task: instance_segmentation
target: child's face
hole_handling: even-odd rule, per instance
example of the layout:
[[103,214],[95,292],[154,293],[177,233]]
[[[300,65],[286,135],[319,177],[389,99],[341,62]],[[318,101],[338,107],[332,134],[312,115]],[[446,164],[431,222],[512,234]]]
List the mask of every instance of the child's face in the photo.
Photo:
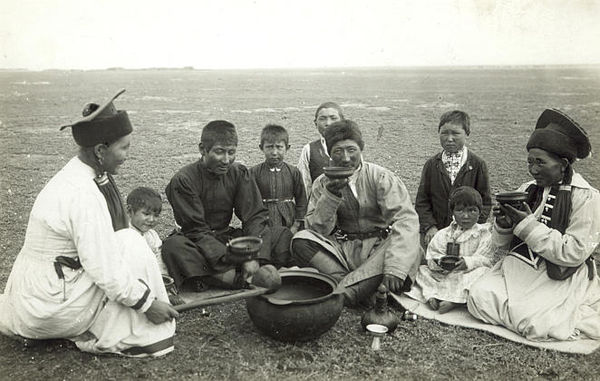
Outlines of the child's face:
[[480,211],[478,207],[474,206],[456,205],[453,210],[453,214],[454,218],[458,225],[464,229],[468,229],[472,227],[478,220],[480,215]]
[[315,124],[320,134],[322,135],[327,126],[337,121],[341,120],[338,110],[334,108],[324,108],[319,111],[315,120]]
[[286,153],[290,145],[286,145],[285,141],[277,141],[279,142],[267,141],[265,140],[261,145],[261,149],[265,156],[265,161],[268,165],[272,167],[277,166],[283,161]]
[[467,136],[465,131],[462,125],[450,123],[446,123],[440,128],[439,135],[440,139],[440,143],[444,150],[449,153],[456,153],[462,150],[466,142]]
[[143,233],[145,233],[156,225],[157,220],[160,213],[152,210],[146,207],[147,208],[141,208],[134,213],[130,208],[129,215],[131,220],[131,224],[137,229]]

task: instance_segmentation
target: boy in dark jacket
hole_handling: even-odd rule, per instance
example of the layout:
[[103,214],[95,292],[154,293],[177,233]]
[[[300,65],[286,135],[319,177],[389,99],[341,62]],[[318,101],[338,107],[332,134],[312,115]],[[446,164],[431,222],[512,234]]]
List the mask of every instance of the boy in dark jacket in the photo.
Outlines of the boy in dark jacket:
[[416,199],[415,208],[419,216],[420,231],[425,248],[437,231],[449,225],[452,220],[452,216],[448,206],[449,196],[454,189],[463,186],[469,186],[474,188],[481,194],[483,205],[478,222],[483,223],[487,220],[491,207],[491,200],[488,171],[485,162],[466,147],[466,140],[470,133],[470,118],[468,114],[462,111],[454,110],[445,113],[441,116],[438,129],[442,151],[429,159],[424,166]]

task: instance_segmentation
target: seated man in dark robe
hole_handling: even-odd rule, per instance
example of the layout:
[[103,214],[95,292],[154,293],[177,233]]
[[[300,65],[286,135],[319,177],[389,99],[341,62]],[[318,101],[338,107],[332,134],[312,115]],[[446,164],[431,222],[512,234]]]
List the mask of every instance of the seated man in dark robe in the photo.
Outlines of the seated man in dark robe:
[[[196,162],[185,166],[175,174],[166,188],[166,195],[172,207],[175,220],[181,228],[165,240],[162,247],[162,257],[177,286],[186,283],[185,287],[198,292],[208,285],[226,288],[241,288],[245,283],[246,279],[256,272],[261,264],[269,263],[278,266],[286,265],[289,259],[289,247],[291,232],[285,227],[268,228],[268,210],[264,207],[259,189],[244,165],[234,162],[238,141],[234,125],[226,121],[219,120],[210,122],[203,128],[199,147],[201,158]],[[229,252],[226,244],[231,239],[240,236],[253,236],[262,238],[263,244],[256,257],[240,260]],[[241,223],[241,229],[229,227],[234,212]]]

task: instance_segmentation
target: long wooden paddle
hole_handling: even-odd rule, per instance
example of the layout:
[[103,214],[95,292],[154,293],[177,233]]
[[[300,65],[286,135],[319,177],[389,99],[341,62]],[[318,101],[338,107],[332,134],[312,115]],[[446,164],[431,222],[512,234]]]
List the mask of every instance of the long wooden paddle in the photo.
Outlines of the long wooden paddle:
[[271,291],[273,291],[268,288],[262,287],[252,287],[251,289],[239,291],[229,295],[221,296],[198,300],[195,300],[184,304],[173,306],[173,308],[179,312],[181,312],[200,307],[236,301],[250,297],[262,295]]
[[250,289],[235,291],[229,295],[214,297],[210,297],[205,299],[195,300],[187,303],[174,306],[173,308],[179,312],[185,311],[196,308],[211,305],[231,302],[243,299],[277,291],[281,286],[281,277],[275,267],[271,265],[264,265],[259,268],[256,273],[252,276],[251,281]]

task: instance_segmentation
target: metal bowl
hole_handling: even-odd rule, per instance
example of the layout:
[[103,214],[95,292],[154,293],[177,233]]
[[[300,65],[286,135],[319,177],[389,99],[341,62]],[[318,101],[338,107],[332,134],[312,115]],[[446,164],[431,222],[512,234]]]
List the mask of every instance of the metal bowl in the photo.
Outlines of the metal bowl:
[[277,340],[286,342],[305,341],[314,339],[325,333],[337,322],[343,308],[343,296],[337,289],[337,282],[329,275],[302,270],[285,270],[280,272],[282,285],[276,292],[246,299],[246,303],[248,314],[259,331]]
[[521,192],[515,191],[513,192],[508,192],[496,193],[495,196],[496,201],[500,204],[503,205],[507,204],[512,206],[517,209],[522,209],[522,203],[528,200],[528,192]]
[[439,266],[448,271],[449,271],[453,270],[457,265],[457,264],[460,259],[460,257],[456,256],[451,256],[447,255],[439,259]]
[[341,179],[349,177],[354,173],[355,169],[356,168],[342,167],[330,166],[328,167],[324,167],[323,170],[326,177],[333,179]]
[[261,238],[252,236],[245,236],[233,239],[228,242],[229,252],[235,256],[252,257],[261,249],[263,242]]

